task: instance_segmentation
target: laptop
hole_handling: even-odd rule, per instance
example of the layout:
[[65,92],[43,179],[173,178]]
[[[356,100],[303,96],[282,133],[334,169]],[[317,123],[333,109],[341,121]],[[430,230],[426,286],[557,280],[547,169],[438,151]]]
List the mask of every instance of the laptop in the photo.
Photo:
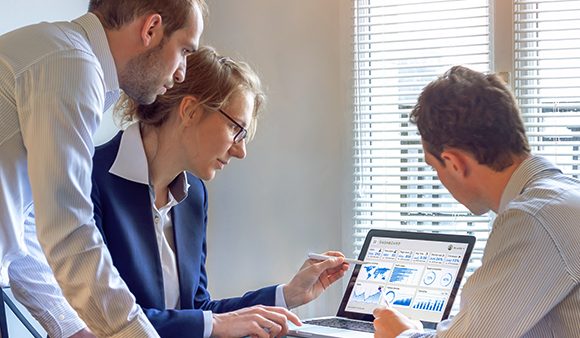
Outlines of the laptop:
[[434,329],[440,321],[448,318],[450,312],[475,243],[475,236],[432,233],[409,232],[373,229],[368,232],[358,259],[378,264],[370,264],[356,265],[344,294],[336,316],[303,320],[303,326],[290,325],[289,336],[304,337],[339,337],[358,338],[373,337],[373,309],[379,306],[388,304],[410,318],[420,320],[426,329]]

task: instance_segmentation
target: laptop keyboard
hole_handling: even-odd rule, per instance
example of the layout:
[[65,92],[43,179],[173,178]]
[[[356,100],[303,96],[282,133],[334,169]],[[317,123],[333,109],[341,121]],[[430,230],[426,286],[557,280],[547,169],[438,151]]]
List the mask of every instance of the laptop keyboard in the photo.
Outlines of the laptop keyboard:
[[326,318],[324,319],[320,319],[308,320],[304,321],[304,323],[322,326],[344,329],[348,329],[357,331],[368,332],[374,333],[374,327],[372,322],[357,321],[339,318]]

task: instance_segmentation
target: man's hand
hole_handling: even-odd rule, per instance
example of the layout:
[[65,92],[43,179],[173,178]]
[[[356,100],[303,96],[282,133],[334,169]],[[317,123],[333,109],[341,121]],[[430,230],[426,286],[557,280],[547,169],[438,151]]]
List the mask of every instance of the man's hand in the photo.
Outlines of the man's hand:
[[246,336],[263,338],[274,337],[281,337],[286,335],[288,331],[287,319],[297,325],[301,325],[299,318],[294,314],[283,308],[258,305],[252,307],[246,308],[231,312],[220,314],[213,314],[213,328],[211,336],[220,338],[231,337],[242,337]]
[[423,327],[420,321],[410,319],[394,309],[382,307],[374,308],[373,314],[375,318],[373,323],[374,323],[375,332],[374,337],[377,338],[394,338],[406,330],[411,329],[422,331]]
[[344,254],[334,251],[328,251],[323,254],[337,257],[319,262],[313,259],[308,259],[289,283],[285,285],[283,290],[286,304],[289,308],[294,308],[309,302],[316,298],[327,288],[336,281],[342,277],[349,268],[349,264],[344,262]]
[[87,328],[85,328],[77,332],[68,338],[96,338],[96,336]]

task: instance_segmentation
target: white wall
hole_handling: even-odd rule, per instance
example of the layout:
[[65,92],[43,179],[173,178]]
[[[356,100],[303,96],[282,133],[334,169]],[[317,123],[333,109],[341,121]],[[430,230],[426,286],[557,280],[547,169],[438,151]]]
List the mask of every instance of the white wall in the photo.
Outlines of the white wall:
[[[350,64],[350,0],[221,0],[209,2],[210,12],[202,42],[215,46],[223,54],[246,60],[259,72],[268,96],[267,110],[259,123],[256,137],[248,146],[248,157],[242,161],[234,161],[209,184],[210,202],[208,271],[211,291],[214,297],[232,296],[266,285],[288,281],[299,268],[308,252],[347,248],[343,242],[342,223],[350,224],[351,176],[351,103]],[[342,284],[332,288],[318,302],[298,310],[300,315],[335,314],[342,288]]]
[[25,25],[37,23],[43,21],[57,21],[73,19],[87,12],[88,0],[53,0],[49,1],[45,0],[1,0],[1,5],[0,35],[6,32]]

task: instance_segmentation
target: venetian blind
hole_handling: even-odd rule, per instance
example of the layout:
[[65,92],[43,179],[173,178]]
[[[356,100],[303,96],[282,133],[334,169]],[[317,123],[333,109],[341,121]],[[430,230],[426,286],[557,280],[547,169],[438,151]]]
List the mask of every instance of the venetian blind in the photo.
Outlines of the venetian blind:
[[472,271],[479,265],[493,215],[476,216],[454,200],[437,178],[436,174],[425,164],[416,127],[409,122],[409,114],[422,88],[453,65],[461,64],[480,71],[490,71],[490,12],[488,0],[392,0],[386,1],[354,0],[354,141],[354,246],[358,254],[369,228],[381,228],[401,230],[473,234],[478,240],[468,270]]
[[567,173],[577,177],[580,173],[580,53],[580,1],[514,0],[515,65],[514,88],[523,114],[528,135],[533,152],[547,157]]

